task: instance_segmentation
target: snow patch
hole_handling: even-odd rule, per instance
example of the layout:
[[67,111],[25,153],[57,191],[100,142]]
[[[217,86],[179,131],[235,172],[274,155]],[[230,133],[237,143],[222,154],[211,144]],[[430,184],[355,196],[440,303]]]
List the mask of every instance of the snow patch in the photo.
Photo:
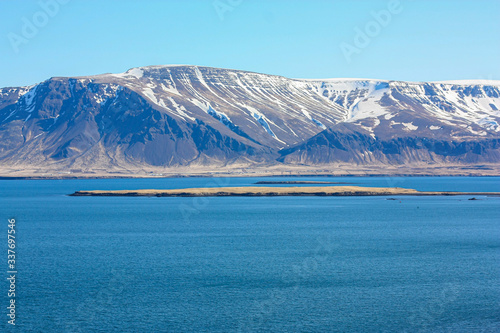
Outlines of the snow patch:
[[414,131],[418,129],[418,126],[413,125],[413,123],[411,122],[409,123],[402,123],[402,124],[407,130]]
[[133,68],[126,72],[129,76],[133,76],[137,78],[138,79],[143,77],[144,75],[144,71],[142,69],[138,68]]
[[478,121],[478,125],[489,130],[494,130],[492,131],[498,132],[500,131],[500,127],[497,121],[492,118],[493,117],[488,116]]
[[25,104],[26,111],[30,113],[34,111],[35,105],[35,99],[38,87],[39,87],[39,85],[35,85],[34,87],[24,94],[22,98]]
[[223,124],[229,128],[234,126],[234,125],[229,117],[225,114],[221,112],[217,111],[213,108],[212,107],[210,103],[204,103],[194,99],[190,100],[190,101],[208,114],[214,118],[218,120]]
[[143,88],[142,91],[143,94],[154,103],[158,105],[160,105],[159,104],[156,98],[154,93],[151,88]]
[[96,92],[94,96],[94,100],[99,104],[103,104],[107,102],[112,96],[116,96],[117,90],[118,92],[119,86],[117,85],[111,84],[107,84],[102,86],[102,94],[100,91]]
[[311,117],[311,116],[307,110],[303,109],[302,110],[303,114],[310,120],[318,126],[323,129],[326,129],[327,127],[319,121]]
[[130,69],[124,73],[112,74],[110,74],[111,76],[121,78],[134,77],[138,79],[142,78],[144,75],[144,71],[140,68],[133,68],[131,69]]
[[267,133],[280,142],[284,144],[286,144],[286,143],[278,138],[275,134],[270,127],[269,122],[271,122],[268,118],[256,109],[252,107],[247,105],[243,105],[246,109],[250,111],[253,118],[258,121],[260,125],[264,128]]
[[168,99],[171,103],[180,116],[184,118],[184,117],[189,119],[193,121],[196,121],[196,118],[190,116],[186,113],[187,111],[184,106],[177,104],[173,98],[172,97],[168,97]]
[[438,84],[459,85],[485,85],[500,86],[500,81],[498,80],[484,80],[479,79],[475,80],[459,80],[439,81],[433,81],[428,83]]
[[177,96],[181,96],[181,95],[178,91],[175,86],[165,86],[162,82],[161,85],[160,85],[162,89],[163,90],[169,93],[179,95]]

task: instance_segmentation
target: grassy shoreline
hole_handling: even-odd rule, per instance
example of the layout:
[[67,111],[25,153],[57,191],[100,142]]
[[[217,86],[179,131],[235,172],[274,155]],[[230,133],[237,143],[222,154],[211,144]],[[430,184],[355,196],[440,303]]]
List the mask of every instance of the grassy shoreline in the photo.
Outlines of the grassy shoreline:
[[418,196],[483,195],[496,196],[500,196],[500,193],[490,192],[456,192],[442,191],[430,192],[418,191],[414,189],[377,187],[341,186],[323,186],[301,187],[258,187],[251,186],[247,187],[220,187],[158,190],[153,189],[131,190],[124,190],[104,191],[100,190],[90,191],[77,191],[69,196],[114,196],[179,197],[202,197],[225,196],[391,196],[395,195]]

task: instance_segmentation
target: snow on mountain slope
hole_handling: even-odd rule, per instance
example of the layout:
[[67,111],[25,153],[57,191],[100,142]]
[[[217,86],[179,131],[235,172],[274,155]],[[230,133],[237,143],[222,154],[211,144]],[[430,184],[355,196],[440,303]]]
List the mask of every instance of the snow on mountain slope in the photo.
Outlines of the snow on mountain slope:
[[[391,81],[330,79],[322,81],[307,80],[313,90],[326,99],[341,106],[347,110],[344,121],[356,123],[357,121],[369,118],[387,120],[398,116],[404,111],[418,112],[418,117],[427,118],[428,122],[427,127],[443,124],[468,129],[468,134],[461,130],[461,134],[478,135],[486,135],[490,132],[499,132],[500,128],[498,124],[500,115],[500,81],[482,81],[478,84],[474,85],[472,81],[435,83],[419,83]],[[381,123],[376,121],[377,126]]]
[[[253,113],[241,108],[240,101],[245,100],[250,106],[259,108],[272,122],[269,128],[255,128],[249,134],[262,136],[264,131],[269,134],[274,133],[279,137],[284,137],[287,144],[299,143],[303,134],[310,135],[341,121],[354,122],[369,118],[392,118],[402,110],[420,110],[422,115],[431,118],[427,127],[444,124],[469,129],[470,135],[484,135],[489,131],[499,132],[500,88],[499,81],[486,80],[470,81],[472,80],[426,83],[375,80],[361,79],[292,80],[281,77],[241,71],[192,66],[154,66],[130,70],[117,76],[125,81],[121,83],[132,89],[137,89],[137,77],[148,81],[148,88],[142,88],[142,93],[157,105],[168,111],[176,108],[172,105],[168,105],[161,99],[157,100],[151,95],[166,95],[170,98],[191,96],[195,100],[214,104],[214,109],[225,114],[248,118]],[[298,134],[294,130],[291,138],[288,123],[292,121],[300,123],[305,133]],[[237,125],[248,126],[248,122],[239,120]],[[196,119],[196,114],[192,113],[191,117]],[[161,90],[151,90],[160,86]]]
[[[327,127],[335,124],[344,117],[345,110],[337,105],[333,105],[308,89],[306,83],[281,77],[248,72],[195,66],[154,66],[128,70],[122,74],[111,74],[84,78],[97,83],[115,83],[139,93],[161,110],[175,116],[190,121],[194,119],[209,121],[200,111],[207,114],[205,107],[200,108],[200,105],[210,105],[213,111],[209,115],[218,120],[220,113],[232,121],[233,125],[242,128],[251,137],[259,136],[260,142],[270,145],[279,146],[300,143],[304,136],[312,136]],[[266,119],[268,126],[262,121],[255,119],[254,114],[264,114],[260,119]],[[178,106],[183,106],[183,115],[178,112]],[[292,129],[289,123],[294,124]]]
[[[345,124],[351,138],[362,138],[369,147],[384,147],[366,142],[376,140],[412,142],[413,138],[424,138],[438,142],[497,139],[500,135],[500,81],[430,82],[408,82],[366,79],[289,79],[285,77],[235,70],[183,65],[132,68],[124,73],[71,78],[55,77],[34,86],[0,89],[0,161],[26,161],[41,164],[64,160],[77,165],[92,165],[93,161],[102,160],[102,165],[180,165],[220,163],[231,161],[272,161],[281,149],[291,151],[314,137],[316,146],[324,137],[334,143],[339,134],[335,131]],[[357,158],[346,160],[370,162],[370,158],[361,158],[362,152],[356,150]],[[325,131],[332,133],[325,137],[317,136]],[[480,144],[476,147],[489,147],[493,146]],[[301,157],[287,160],[301,161]],[[354,139],[345,141],[354,145]],[[292,154],[300,155],[295,149]]]

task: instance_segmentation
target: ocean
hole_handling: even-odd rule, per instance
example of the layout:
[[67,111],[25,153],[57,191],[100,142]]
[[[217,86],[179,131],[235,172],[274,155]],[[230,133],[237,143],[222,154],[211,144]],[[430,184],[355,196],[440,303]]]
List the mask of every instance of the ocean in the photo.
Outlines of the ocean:
[[[500,177],[277,177],[273,178],[198,178],[75,180],[0,180],[0,217],[3,221],[1,272],[2,327],[7,331],[30,332],[500,332],[500,197],[469,196],[405,197],[214,197],[209,198],[129,197],[69,197],[76,190],[159,189],[224,186],[249,186],[258,181],[333,181],[362,186],[395,186],[427,191],[455,191],[500,192]],[[8,324],[9,288],[7,260],[8,219],[15,219],[16,327]]]

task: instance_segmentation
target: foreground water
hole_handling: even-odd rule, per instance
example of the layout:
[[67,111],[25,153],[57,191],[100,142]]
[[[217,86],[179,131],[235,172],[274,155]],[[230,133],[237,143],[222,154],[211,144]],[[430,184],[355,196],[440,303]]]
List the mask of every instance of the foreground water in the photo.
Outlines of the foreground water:
[[0,217],[3,221],[1,272],[2,327],[14,331],[7,323],[7,241],[7,218],[15,218],[17,222],[16,330],[22,332],[349,332],[500,332],[500,198],[496,197],[444,197],[386,197],[284,197],[262,198],[242,197],[192,198],[93,197],[67,197],[76,190],[157,188],[161,189],[206,186],[247,186],[261,180],[322,180],[346,182],[362,186],[397,186],[426,191],[500,191],[500,178],[249,178],[215,179],[200,178],[131,180],[22,180],[0,181]]

